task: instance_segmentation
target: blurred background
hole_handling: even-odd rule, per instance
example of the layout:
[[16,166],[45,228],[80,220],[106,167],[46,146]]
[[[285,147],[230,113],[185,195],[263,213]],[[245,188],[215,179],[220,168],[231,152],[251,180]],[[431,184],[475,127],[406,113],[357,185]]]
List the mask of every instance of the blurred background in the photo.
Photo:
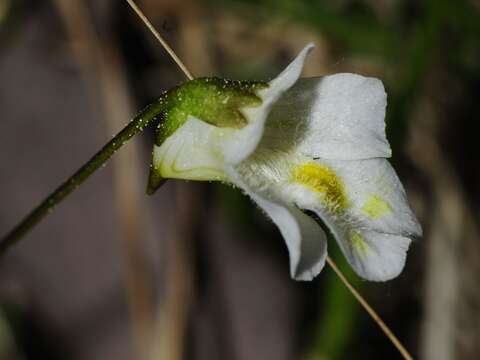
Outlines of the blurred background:
[[[151,198],[144,194],[153,138],[153,127],[126,145],[107,166],[92,177],[0,261],[0,359],[174,359],[260,359],[401,359],[398,353],[327,266],[313,282],[301,283],[289,279],[287,249],[275,226],[240,192],[215,183],[170,182]],[[425,237],[412,244],[403,274],[388,283],[367,283],[354,276],[333,242],[328,251],[417,359],[478,359],[480,355],[480,175],[478,137],[480,78],[480,0],[325,0],[242,0],[137,0],[139,4],[194,74],[267,80],[276,75],[309,40],[317,45],[306,63],[305,76],[352,72],[382,78],[388,93],[387,132],[395,154],[392,161],[407,190],[410,202],[423,225]],[[185,78],[123,0],[0,0],[0,233],[3,234],[113,136],[142,107]]]

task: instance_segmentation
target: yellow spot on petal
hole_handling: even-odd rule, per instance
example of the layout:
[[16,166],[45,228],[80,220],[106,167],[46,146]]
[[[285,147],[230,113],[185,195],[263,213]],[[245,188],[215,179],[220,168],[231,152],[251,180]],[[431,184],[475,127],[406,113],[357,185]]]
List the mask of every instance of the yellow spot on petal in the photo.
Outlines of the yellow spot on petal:
[[368,245],[361,234],[353,230],[350,234],[350,238],[353,248],[359,252],[363,252],[361,253],[368,251]]
[[348,201],[345,192],[343,183],[330,168],[324,165],[313,162],[308,162],[303,164],[295,166],[292,171],[292,176],[291,180],[308,188],[318,194],[323,202],[329,210],[340,214],[348,208]]
[[392,211],[392,210],[388,202],[387,202],[380,197],[373,194],[367,201],[362,208],[362,211],[367,215],[374,219],[377,219],[386,214]]

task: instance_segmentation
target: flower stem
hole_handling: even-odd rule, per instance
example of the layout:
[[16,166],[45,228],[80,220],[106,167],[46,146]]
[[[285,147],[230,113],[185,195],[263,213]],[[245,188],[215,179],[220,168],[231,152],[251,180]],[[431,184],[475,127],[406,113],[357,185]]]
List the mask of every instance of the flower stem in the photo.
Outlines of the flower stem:
[[141,131],[154,120],[160,116],[165,106],[164,97],[161,98],[149,105],[133,118],[131,122],[115,136],[99,151],[77,171],[36,207],[0,241],[0,257],[4,254],[24,236],[30,231],[63,200],[86,180],[91,175],[109,159],[114,153],[130,139]]

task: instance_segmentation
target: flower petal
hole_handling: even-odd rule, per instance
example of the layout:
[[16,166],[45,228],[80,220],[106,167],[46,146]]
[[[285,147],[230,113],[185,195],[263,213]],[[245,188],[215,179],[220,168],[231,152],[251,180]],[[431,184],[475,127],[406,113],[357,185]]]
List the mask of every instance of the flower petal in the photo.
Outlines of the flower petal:
[[349,208],[348,212],[358,225],[381,232],[406,236],[422,236],[422,230],[420,225],[409,205],[405,191],[393,168],[386,159],[377,158],[372,159],[353,161],[324,160],[323,163],[332,168],[345,185],[345,190],[348,195]]
[[164,141],[164,143],[160,146],[155,145],[153,152],[153,165],[156,171],[164,178],[174,178],[194,180],[226,180],[226,175],[224,171],[224,160],[221,148],[225,139],[235,130],[231,129],[221,128],[211,125],[191,116],[190,115],[185,124]]
[[386,94],[382,83],[379,79],[364,77],[359,75],[346,73],[322,77],[301,79],[276,102],[269,116],[269,122],[276,123],[285,138],[291,137],[299,152],[309,156],[336,159],[351,160],[378,157],[387,157],[391,156],[391,149],[385,135],[385,122]]
[[390,280],[398,276],[404,268],[407,252],[411,239],[400,235],[389,234],[370,230],[360,227],[356,227],[344,222],[335,220],[330,214],[323,212],[317,207],[312,209],[330,230],[348,261],[357,274],[366,280],[375,281],[385,281]]
[[406,255],[411,239],[402,236],[364,230],[364,231],[356,231],[338,236],[337,238],[340,248],[355,271],[358,275],[367,280],[374,281],[385,281],[390,280],[398,276],[402,271],[405,265],[406,259]]
[[325,234],[319,225],[312,219],[293,206],[288,206],[280,202],[274,201],[262,196],[258,193],[253,192],[232,166],[226,169],[230,180],[244,191],[268,215],[277,226],[286,242],[290,258],[290,272],[293,279],[307,281],[311,280],[321,271],[324,266],[327,254],[327,244]]
[[237,164],[244,160],[255,150],[263,135],[265,122],[272,107],[279,98],[291,87],[296,83],[301,73],[305,59],[308,54],[314,46],[312,43],[306,45],[293,61],[274,79],[269,84],[268,88],[258,91],[257,95],[263,100],[262,105],[258,107],[241,109],[243,113],[250,123],[240,130],[234,133],[232,137],[225,145],[223,150],[226,163],[233,164]]
[[421,228],[408,205],[404,190],[395,173],[386,159],[373,159],[354,161],[328,160],[308,160],[304,163],[294,165],[291,178],[291,185],[286,187],[285,196],[302,208],[315,212],[329,228],[352,266],[359,275],[366,279],[376,281],[385,281],[397,276],[403,269],[410,238],[421,234]]

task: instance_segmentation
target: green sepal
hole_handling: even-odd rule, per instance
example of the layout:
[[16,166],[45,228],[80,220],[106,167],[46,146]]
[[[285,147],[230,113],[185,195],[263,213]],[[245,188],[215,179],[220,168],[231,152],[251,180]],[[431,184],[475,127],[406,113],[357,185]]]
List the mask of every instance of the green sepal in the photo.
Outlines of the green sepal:
[[166,95],[167,105],[167,109],[164,114],[164,120],[159,125],[157,129],[156,144],[161,145],[165,139],[172,135],[176,130],[186,122],[189,115],[193,116],[199,119],[215,126],[239,129],[247,124],[247,120],[241,112],[241,108],[261,106],[262,102],[261,98],[255,93],[258,90],[268,87],[268,83],[251,81],[240,81],[224,79],[213,77],[210,78],[206,77],[192,80],[185,83],[168,91]]
[[[171,89],[162,95],[161,101],[165,103],[165,109],[162,115],[163,119],[159,124],[156,130],[155,144],[159,146],[187,121],[189,114],[213,126],[237,129],[242,128],[249,123],[240,109],[244,108],[261,106],[262,102],[261,98],[255,92],[268,87],[268,83],[255,81],[241,81],[224,79],[213,77],[207,77],[191,80]],[[152,194],[165,182],[159,171],[152,162],[147,189],[147,194]]]
[[147,195],[153,195],[156,191],[159,188],[165,183],[167,179],[166,179],[161,176],[159,171],[154,168],[153,163],[150,167],[150,169],[147,187],[146,191]]

